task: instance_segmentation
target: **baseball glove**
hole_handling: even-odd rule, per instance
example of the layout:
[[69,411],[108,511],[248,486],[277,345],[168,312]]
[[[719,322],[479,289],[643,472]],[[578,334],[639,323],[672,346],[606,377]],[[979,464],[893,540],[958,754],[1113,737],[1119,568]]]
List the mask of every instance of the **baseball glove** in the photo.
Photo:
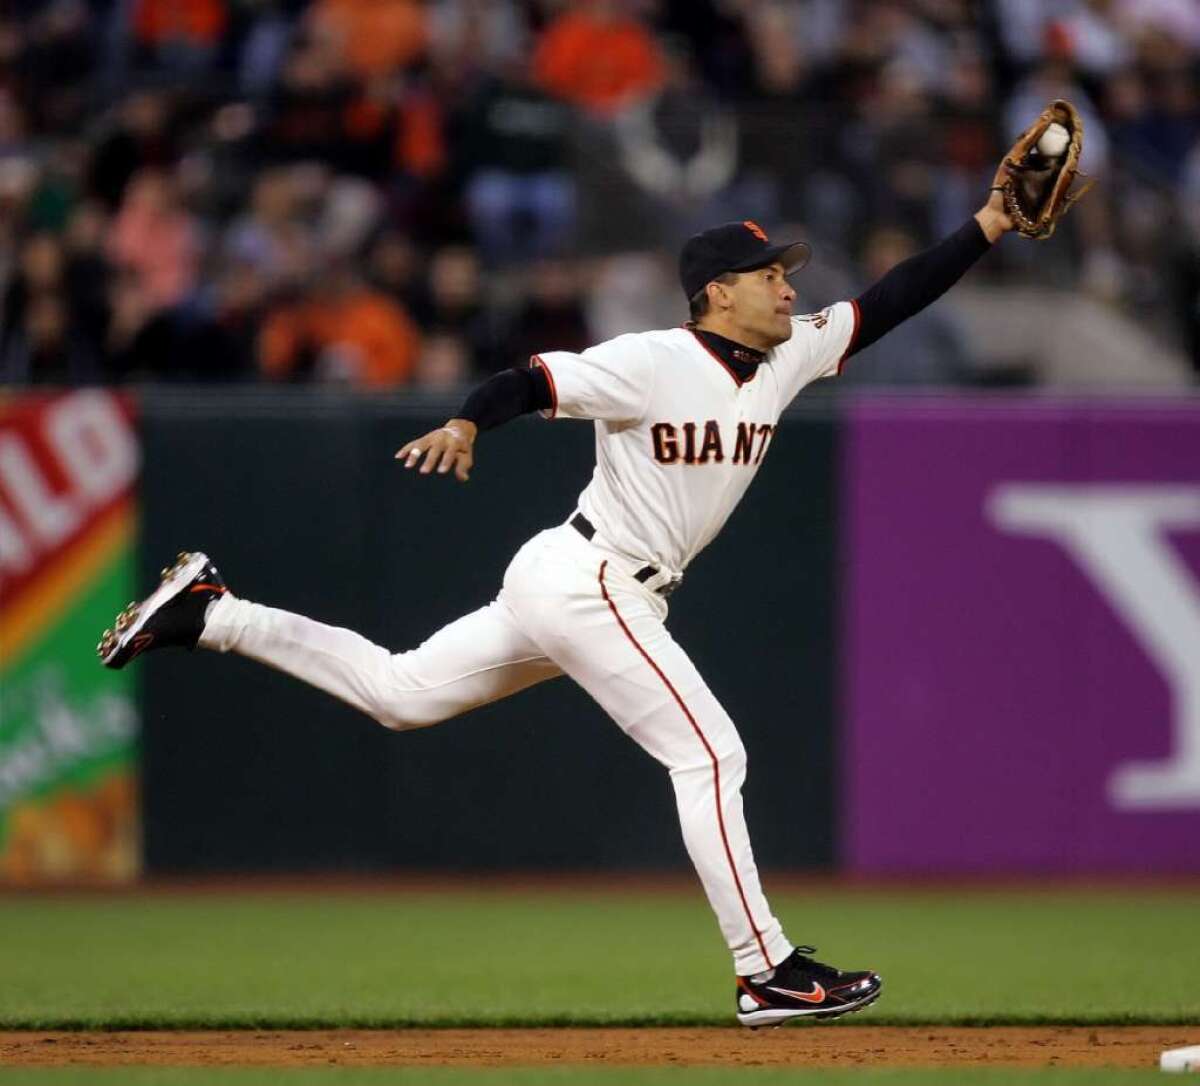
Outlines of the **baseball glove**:
[[[1005,157],[993,180],[991,191],[1002,192],[1005,208],[1018,232],[1026,237],[1040,240],[1052,236],[1058,222],[1071,206],[1090,189],[1094,181],[1088,180],[1072,192],[1072,186],[1079,172],[1078,163],[1082,151],[1083,127],[1079,112],[1070,102],[1059,99],[1052,102],[1016,142]],[[1066,146],[1054,154],[1054,132],[1048,136],[1045,145],[1038,147],[1052,124],[1061,125],[1067,132]]]

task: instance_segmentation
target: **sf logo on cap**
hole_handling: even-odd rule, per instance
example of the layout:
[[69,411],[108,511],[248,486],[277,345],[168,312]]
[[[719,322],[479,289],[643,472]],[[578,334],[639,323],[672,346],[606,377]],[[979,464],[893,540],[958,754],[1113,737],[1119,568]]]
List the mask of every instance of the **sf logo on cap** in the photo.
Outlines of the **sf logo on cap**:
[[742,225],[746,227],[753,235],[763,242],[767,242],[769,240],[767,235],[758,224],[750,220],[745,220]]

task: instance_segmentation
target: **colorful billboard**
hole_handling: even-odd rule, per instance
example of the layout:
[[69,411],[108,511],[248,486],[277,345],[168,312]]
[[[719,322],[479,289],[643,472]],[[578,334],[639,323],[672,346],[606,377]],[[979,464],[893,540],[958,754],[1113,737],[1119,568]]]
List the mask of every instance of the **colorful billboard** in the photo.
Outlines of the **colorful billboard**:
[[138,716],[131,676],[102,669],[93,650],[100,633],[134,593],[135,482],[140,458],[128,401],[101,390],[83,390],[59,395],[0,396],[0,882],[119,881],[135,877],[140,867],[137,759]]
[[845,437],[845,526],[842,856],[848,868],[865,872],[1092,871],[1200,871],[1200,403],[1062,404],[1032,400],[873,400],[853,405]]

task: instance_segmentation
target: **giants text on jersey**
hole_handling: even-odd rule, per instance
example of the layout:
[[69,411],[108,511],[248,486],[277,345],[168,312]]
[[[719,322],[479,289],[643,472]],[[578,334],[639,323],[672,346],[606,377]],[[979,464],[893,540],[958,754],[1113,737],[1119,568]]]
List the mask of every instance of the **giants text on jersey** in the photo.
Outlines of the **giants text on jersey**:
[[752,377],[743,381],[688,328],[622,335],[580,353],[548,352],[531,360],[546,371],[556,401],[546,416],[595,420],[597,464],[591,482],[580,495],[579,506],[607,545],[635,561],[649,563],[678,576],[720,530],[762,463],[781,412],[806,384],[836,373],[853,340],[858,315],[852,302],[840,302],[821,312],[792,318],[792,338],[768,352]]

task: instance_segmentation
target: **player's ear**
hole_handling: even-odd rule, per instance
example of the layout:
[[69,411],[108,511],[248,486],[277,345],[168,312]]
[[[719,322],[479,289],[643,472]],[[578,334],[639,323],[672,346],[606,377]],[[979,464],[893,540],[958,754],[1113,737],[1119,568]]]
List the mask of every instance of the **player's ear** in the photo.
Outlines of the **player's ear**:
[[732,298],[728,284],[714,279],[708,283],[706,288],[709,300],[710,308],[721,310],[728,309],[732,303]]

